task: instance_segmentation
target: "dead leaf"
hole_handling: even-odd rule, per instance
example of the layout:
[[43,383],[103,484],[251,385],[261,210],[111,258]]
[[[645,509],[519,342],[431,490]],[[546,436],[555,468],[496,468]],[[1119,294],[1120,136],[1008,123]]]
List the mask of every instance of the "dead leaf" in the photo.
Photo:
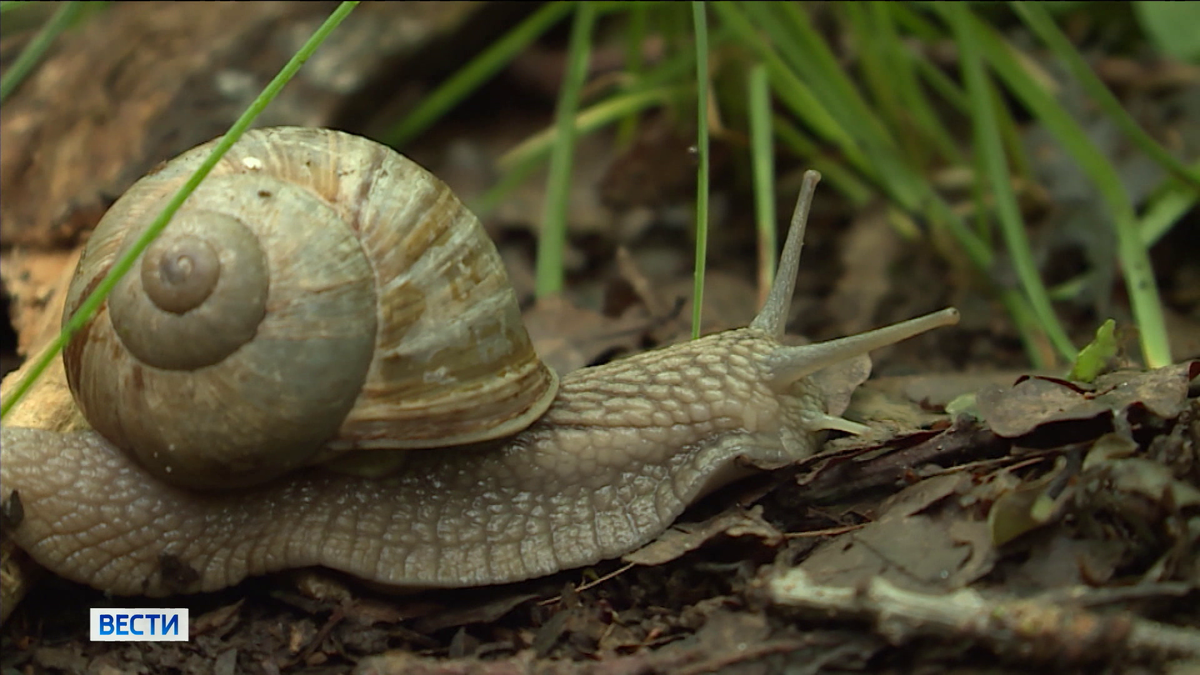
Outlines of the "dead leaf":
[[1047,488],[1056,483],[1057,474],[1066,469],[1065,465],[1056,472],[1049,473],[1038,479],[1029,481],[1000,495],[995,500],[988,512],[988,521],[993,543],[999,547],[1027,533],[1056,521],[1062,510],[1064,499],[1055,500],[1055,509],[1049,513],[1040,513],[1037,507],[1047,498]]
[[903,588],[921,592],[948,591],[962,588],[991,570],[995,554],[991,544],[986,523],[948,497],[964,490],[971,484],[970,478],[960,474],[928,479],[903,491],[890,500],[889,508],[874,522],[860,529],[840,535],[822,545],[800,565],[817,584],[859,588],[875,577],[882,577]]
[[11,322],[18,335],[18,354],[27,355],[56,336],[60,331],[65,296],[82,250],[81,246],[74,250],[41,252],[22,249],[13,249],[0,254],[0,277],[11,300]]
[[534,307],[524,312],[524,323],[540,358],[562,375],[595,363],[603,355],[636,352],[647,325],[645,315],[635,311],[627,311],[622,318],[616,319],[574,305],[559,294],[538,299]]
[[197,636],[212,632],[225,632],[229,629],[238,621],[241,609],[245,601],[245,597],[235,602],[202,614],[190,623],[190,634],[193,639]]
[[1110,373],[1100,376],[1095,382],[1096,391],[1103,392],[1099,398],[1116,410],[1124,410],[1139,403],[1161,419],[1172,419],[1178,416],[1186,405],[1189,382],[1200,375],[1200,361],[1192,361],[1140,373],[1120,372]]
[[950,496],[966,493],[972,486],[974,481],[967,473],[956,472],[927,478],[892,496],[880,504],[878,511],[893,518],[914,515],[925,511]]
[[1107,582],[1112,578],[1123,558],[1126,547],[1119,542],[1093,539],[1078,539],[1056,533],[1033,543],[1029,555],[1012,577],[1015,582],[1034,590],[1052,589]]
[[892,266],[899,253],[900,240],[893,227],[889,224],[886,209],[876,206],[852,219],[842,239],[840,258],[843,273],[837,281],[828,305],[838,327],[847,334],[857,334],[872,328],[880,304],[891,291],[892,277]]
[[1173,511],[1190,507],[1200,506],[1200,489],[1176,478],[1167,467],[1158,462],[1137,457],[1130,457],[1100,464],[1092,468],[1104,474],[1104,479],[1100,482],[1104,490],[1139,496],[1163,505],[1167,509]]
[[981,459],[999,456],[1008,451],[1008,444],[1000,441],[996,435],[973,419],[961,415],[949,429],[911,432],[892,439],[883,445],[855,437],[837,439],[826,444],[827,450],[803,462],[797,477],[797,483],[805,487],[805,497],[815,503],[826,503],[866,490],[895,486],[924,470],[970,459]]
[[1042,424],[1055,421],[1090,419],[1108,413],[1110,409],[1102,403],[1086,399],[1077,391],[1057,381],[1038,377],[1026,379],[1009,389],[993,387],[983,389],[975,396],[978,410],[993,431],[1003,437],[1017,437],[1028,433]]
[[722,513],[701,523],[678,523],[661,534],[652,542],[622,557],[622,561],[648,566],[663,564],[699,548],[711,539],[719,535],[734,537],[750,536],[758,538],[771,547],[783,540],[783,533],[762,518],[762,506],[756,506],[746,509],[733,507]]
[[[716,270],[706,271],[701,333],[706,334],[743,327],[749,324],[757,312],[757,292],[753,285],[743,277]],[[676,279],[664,284],[658,281],[659,306],[679,307],[678,312],[673,312],[674,320],[661,324],[653,330],[653,334],[659,344],[672,344],[689,338],[691,333],[693,282],[689,277]]]
[[1186,403],[1189,381],[1200,372],[1200,361],[1191,361],[1150,371],[1120,371],[1103,375],[1090,385],[1041,376],[1020,380],[1011,388],[993,386],[981,390],[976,397],[978,410],[995,433],[1006,438],[1023,436],[1039,426],[1051,422],[1092,419],[1106,414],[1121,413],[1138,403],[1163,419],[1171,419],[1179,415]]

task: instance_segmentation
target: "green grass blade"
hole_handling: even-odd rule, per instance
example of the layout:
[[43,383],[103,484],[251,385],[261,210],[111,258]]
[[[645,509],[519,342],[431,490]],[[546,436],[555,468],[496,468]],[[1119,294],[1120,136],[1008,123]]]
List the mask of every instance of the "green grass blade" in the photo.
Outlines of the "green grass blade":
[[[986,60],[1014,94],[1046,127],[1095,184],[1111,212],[1117,239],[1118,255],[1135,320],[1139,328],[1142,351],[1148,368],[1157,368],[1172,363],[1161,302],[1148,253],[1141,240],[1132,204],[1114,167],[1096,147],[1066,110],[1024,69],[1010,46],[990,27],[968,13],[973,33],[981,40],[979,45]],[[943,8],[935,3],[931,7]]]
[[[680,84],[681,80],[693,69],[694,51],[683,52],[668,60],[639,80],[623,88],[623,93],[594,104],[578,115],[575,128],[577,134],[583,135],[591,133],[616,121],[613,115],[620,117],[633,114],[653,105],[663,105],[680,100],[683,93],[691,93],[694,87]],[[534,157],[549,157],[550,150],[557,136],[556,126],[552,126],[531,136],[501,156],[497,162],[500,169],[505,172],[510,171]]]
[[783,102],[819,136],[839,146],[847,155],[850,161],[865,164],[865,159],[858,150],[853,137],[849,135],[804,82],[798,78],[761,36],[742,11],[742,6],[732,2],[714,2],[712,7],[724,26],[729,29],[732,37],[741,45],[756,54],[767,66],[771,77],[773,89]]
[[[670,106],[690,98],[694,87],[678,83],[693,69],[694,51],[686,50],[672,55],[639,77],[621,87],[621,93],[594,104],[577,115],[574,128],[576,137],[592,133],[613,123],[635,117],[640,111],[655,106]],[[494,210],[509,193],[532,175],[544,160],[549,158],[557,136],[557,128],[553,125],[531,136],[501,156],[496,162],[501,174],[500,180],[470,205],[474,213],[482,217]],[[600,7],[604,3],[592,3]]]
[[570,13],[575,3],[571,2],[551,2],[544,5],[473,59],[429,94],[423,97],[420,103],[380,140],[394,147],[402,147],[419,135],[457,104],[494,76],[525,48]]
[[856,209],[865,207],[875,196],[876,190],[864,181],[839,158],[831,157],[824,153],[819,145],[796,127],[791,120],[780,114],[776,114],[772,117],[776,138],[796,155],[805,158],[810,167],[820,172],[822,176],[822,184],[828,184],[850,201],[851,205]]
[[[551,153],[557,138],[557,129],[552,127],[527,139],[506,153],[496,162],[501,171],[502,178],[471,206],[474,213],[482,217],[494,210],[509,192],[529,177]],[[589,134],[621,120],[632,114],[650,107],[684,99],[692,94],[692,87],[688,85],[639,92],[611,98],[591,106],[576,116],[574,131],[577,136]]]
[[585,79],[591,48],[592,30],[596,13],[594,4],[585,1],[576,4],[565,73],[556,112],[556,135],[551,153],[550,172],[537,255],[535,288],[537,297],[541,298],[561,291],[564,283],[563,252],[566,242],[567,212],[575,138],[576,113]]
[[343,2],[282,69],[222,138],[209,156],[171,199],[163,210],[128,251],[118,259],[96,288],[81,304],[75,314],[66,321],[60,334],[40,355],[27,374],[3,403],[0,413],[0,418],[7,415],[76,332],[86,325],[118,282],[132,267],[135,261],[166,226],[172,217],[225,153],[249,127],[252,122],[275,97],[328,36],[358,3],[354,2]]
[[960,113],[967,115],[970,107],[967,97],[960,87],[954,82],[936,65],[924,58],[920,58],[915,61],[915,68],[920,76],[942,99]]
[[751,155],[756,213],[756,225],[758,233],[759,270],[758,285],[761,303],[774,278],[778,251],[776,224],[774,163],[769,81],[766,67],[761,63],[752,67],[748,78],[747,93],[749,104],[749,124],[751,139]]
[[1171,2],[1155,0],[1145,0],[1141,2],[1130,3],[1134,14],[1149,41],[1159,53],[1184,62],[1200,63],[1200,42],[1197,38],[1197,29],[1200,25],[1200,4],[1193,2]]
[[952,26],[959,50],[960,66],[972,106],[975,145],[982,158],[985,175],[994,197],[1002,233],[1021,284],[1038,321],[1065,362],[1073,361],[1078,353],[1059,321],[1047,296],[1046,289],[1039,275],[1011,185],[1010,176],[1000,137],[1000,130],[993,102],[993,95],[977,46],[977,39],[966,16],[967,6],[959,3],[949,3],[942,8]]
[[[779,140],[800,155],[809,157],[811,166],[822,173],[822,181],[830,183],[857,207],[865,206],[873,197],[874,191],[847,168],[844,162],[824,157],[819,147],[803,134],[784,117],[775,115],[775,129]],[[984,275],[990,271],[994,256],[987,242],[968,228],[962,218],[954,212],[941,196],[924,183],[925,187],[920,213],[930,220],[935,228],[946,228],[962,248],[971,264]]]
[[[878,114],[888,121],[890,127],[903,129],[909,123],[896,88],[899,60],[895,46],[886,35],[880,34],[868,3],[846,2],[836,7],[845,16],[842,24],[849,40],[858,46],[858,64],[863,86],[870,94]],[[912,133],[894,135],[907,154],[925,154],[919,146],[922,139]]]
[[[919,83],[915,62],[925,58],[911,51],[897,31],[895,18],[897,3],[865,3],[866,12],[860,37],[864,44],[864,76],[868,67],[873,75],[868,79],[879,101],[883,91],[890,90],[894,99],[891,128],[900,130],[901,139],[910,138],[916,146],[909,153],[921,156],[936,152],[946,161],[952,164],[965,164],[965,157]],[[926,167],[931,163],[923,158],[917,165]],[[910,128],[917,133],[904,133]],[[865,48],[876,43],[877,48]]]
[[[1191,170],[1169,153],[1139,125],[1092,70],[1067,38],[1055,24],[1042,5],[1034,2],[1009,2],[1011,8],[1038,36],[1064,64],[1086,92],[1126,135],[1130,140],[1135,145],[1182,181],[1188,184],[1194,189],[1200,189],[1200,172]],[[1200,24],[1193,27],[1195,35],[1200,35]]]
[[856,166],[863,174],[870,177],[892,199],[910,211],[918,211],[928,189],[924,176],[911,166],[879,119],[872,111],[836,59],[826,41],[811,24],[804,9],[793,3],[765,3],[752,2],[742,5],[759,28],[771,36],[773,44],[799,79],[803,80],[834,116],[852,140],[851,145],[867,159],[865,164]]
[[946,38],[944,30],[916,12],[913,8],[920,4],[900,3],[882,3],[889,5],[889,9],[893,14],[897,24],[909,34],[918,40],[925,43],[936,43]]
[[1033,169],[1026,152],[1023,141],[1023,134],[1012,114],[1012,110],[989,78],[989,91],[991,95],[991,105],[996,114],[996,119],[999,129],[999,133],[1009,161],[1012,166],[1011,172],[1015,175],[1032,182],[1033,178]]
[[847,74],[823,36],[816,30],[809,19],[805,8],[795,3],[753,3],[746,3],[745,8],[756,11],[759,26],[773,35],[776,47],[795,72],[802,76],[844,125],[852,130],[854,136],[869,146],[896,148],[894,140],[861,96],[857,87]]
[[1014,326],[1034,369],[1048,369],[1055,361],[1053,348],[1049,343],[1025,297],[1016,289],[1000,289],[999,296],[1008,314],[1012,317]]
[[704,1],[694,0],[692,6],[695,36],[697,92],[697,146],[698,154],[696,219],[692,332],[692,339],[699,338],[701,328],[708,231],[709,169],[708,107],[710,87],[708,61],[709,56],[706,8]]
[[[1149,200],[1138,227],[1143,245],[1148,248],[1152,247],[1172,228],[1175,223],[1194,208],[1200,198],[1200,193],[1171,179],[1169,186],[1165,189],[1156,190],[1156,195]],[[1200,169],[1200,161],[1192,166]]]
[[7,99],[34,69],[59,35],[71,24],[83,8],[83,2],[73,0],[63,4],[39,31],[30,43],[26,46],[0,79],[0,103]]
[[[627,16],[629,24],[625,36],[625,74],[635,81],[642,78],[644,69],[643,56],[643,47],[645,43],[647,32],[647,16],[648,6],[641,2],[630,5]],[[620,122],[617,134],[618,142],[621,147],[628,147],[633,141],[636,135],[638,120],[638,116],[635,112],[625,116]]]
[[668,51],[674,52],[691,51],[693,35],[692,19],[690,7],[686,3],[674,2],[658,3],[658,10],[654,16],[655,20],[654,25],[655,31],[662,36]]

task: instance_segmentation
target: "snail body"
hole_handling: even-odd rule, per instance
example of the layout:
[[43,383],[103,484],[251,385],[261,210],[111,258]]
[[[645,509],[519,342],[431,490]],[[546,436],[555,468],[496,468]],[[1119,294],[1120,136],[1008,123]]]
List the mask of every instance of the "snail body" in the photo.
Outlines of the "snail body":
[[[267,426],[246,432],[230,398],[217,399],[196,418],[216,427],[219,447],[234,448],[235,469],[224,468],[219,453],[194,461],[174,455],[162,462],[165,423],[154,416],[162,400],[130,401],[134,393],[146,393],[147,372],[166,369],[135,362],[142,373],[122,375],[128,393],[108,394],[108,412],[92,417],[103,404],[83,402],[101,371],[113,369],[122,332],[96,338],[86,329],[64,353],[65,374],[92,429],[69,431],[6,426],[1,440],[0,501],[19,500],[23,517],[5,531],[37,561],[60,575],[118,594],[162,595],[213,590],[271,571],[317,565],[338,569],[370,581],[413,588],[474,586],[516,581],[593,563],[628,552],[657,536],[695,499],[745,473],[737,459],[747,457],[760,466],[783,465],[816,452],[823,430],[862,431],[861,425],[839,418],[844,393],[826,390],[816,372],[844,366],[873,349],[958,320],[952,308],[849,338],[798,347],[780,344],[794,287],[807,208],[817,177],[809,176],[768,301],[752,325],[563,375],[560,383],[536,358],[522,326],[507,321],[517,305],[489,299],[467,336],[504,335],[505,348],[471,352],[471,367],[435,364],[427,379],[446,383],[446,373],[469,373],[450,400],[433,397],[433,414],[452,409],[447,446],[428,450],[441,423],[393,425],[391,416],[406,417],[411,409],[391,395],[384,413],[374,404],[371,374],[395,375],[379,362],[379,348],[396,349],[405,336],[390,320],[415,294],[389,295],[396,272],[350,269],[349,282],[322,282],[359,300],[353,288],[363,278],[377,304],[368,309],[374,351],[354,362],[368,373],[360,391],[334,396],[347,411],[342,422],[275,438]],[[453,212],[466,211],[439,181],[383,146],[334,131],[279,129],[250,132],[223,163],[230,179],[280,163],[265,160],[290,144],[301,144],[299,168],[281,169],[285,182],[308,185],[300,197],[325,196],[299,210],[316,213],[352,202],[362,215],[394,210],[396,202],[419,201],[429,213],[452,201]],[[468,298],[493,278],[474,271],[500,265],[490,241],[468,259],[452,255],[423,272],[455,272],[449,297]],[[99,226],[66,301],[69,314],[92,283],[91,255],[123,246],[107,238]],[[413,169],[404,179],[445,194],[409,199],[391,194],[399,168]],[[363,338],[346,317],[305,331],[352,342]],[[379,475],[358,475],[329,469],[348,457],[387,466]],[[218,182],[197,203],[227,203],[231,188]],[[250,183],[250,197],[268,201],[288,188]],[[206,430],[195,420],[180,430],[175,450]],[[128,433],[149,427],[154,443],[131,449]],[[480,371],[493,358],[491,376],[519,383],[490,389]],[[473,410],[482,409],[469,436],[458,432],[455,424]],[[369,162],[351,166],[343,150],[362,145]],[[138,223],[153,217],[157,205],[121,212]],[[169,370],[171,387],[195,399],[198,392]],[[444,226],[446,243],[478,224]],[[339,216],[357,234],[367,216]],[[139,202],[139,183],[113,207]],[[273,280],[263,313],[289,305],[275,302]],[[142,266],[170,278],[174,263]],[[177,240],[200,236],[208,230],[180,228]],[[271,450],[266,461],[249,454],[258,444]],[[264,318],[251,339],[272,335]],[[284,363],[311,378],[289,353]],[[390,206],[356,204],[365,195]],[[350,424],[358,414],[371,422],[365,427]],[[89,354],[102,356],[98,364],[82,365]],[[289,385],[324,389],[305,379]],[[243,342],[229,353],[240,356],[249,350]],[[110,298],[106,310],[112,315],[120,302]]]

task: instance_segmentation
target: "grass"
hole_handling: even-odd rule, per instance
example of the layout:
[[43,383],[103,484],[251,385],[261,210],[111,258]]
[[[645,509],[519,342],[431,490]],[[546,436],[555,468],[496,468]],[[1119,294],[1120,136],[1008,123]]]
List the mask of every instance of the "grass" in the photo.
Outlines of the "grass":
[[563,253],[566,243],[567,215],[573,155],[575,144],[575,119],[587,73],[596,5],[586,2],[576,3],[567,60],[567,66],[558,101],[555,126],[556,134],[552,144],[549,175],[536,263],[536,292],[539,298],[560,292],[564,283]]
[[996,98],[992,83],[986,72],[966,6],[955,3],[942,9],[953,29],[955,38],[960,48],[960,60],[974,124],[974,142],[979,155],[980,174],[984,176],[994,200],[1003,240],[1012,256],[1018,277],[1033,314],[1057,352],[1067,361],[1075,357],[1076,351],[1055,313],[1045,287],[1034,264],[1033,255],[1010,179],[1010,170],[1003,145],[996,107]]
[[[829,186],[857,209],[887,199],[892,220],[904,235],[938,241],[952,266],[966,270],[1008,313],[1035,367],[1060,367],[1078,354],[1054,307],[1086,282],[1079,278],[1046,290],[1033,254],[1016,187],[1033,181],[1033,168],[1021,145],[1023,114],[1044,127],[1093,183],[1110,217],[1096,236],[1112,236],[1146,365],[1157,368],[1171,362],[1163,312],[1147,250],[1198,202],[1200,161],[1176,158],[1136,123],[1058,26],[1065,16],[1088,7],[1060,10],[1038,3],[987,5],[948,3],[661,3],[571,2],[544,4],[416,105],[382,140],[402,147],[497,73],[532,42],[572,16],[568,63],[553,126],[519,143],[500,160],[503,179],[473,207],[484,214],[548,161],[550,166],[537,269],[538,295],[560,291],[573,148],[578,137],[614,129],[623,144],[635,138],[641,114],[656,109],[679,111],[695,105],[698,161],[697,226],[707,218],[709,115],[745,108],[746,155],[738,160],[752,167],[763,279],[769,279],[775,256],[774,165],[777,160],[818,169]],[[1080,124],[1058,100],[1059,83],[1037,64],[1043,53],[1054,59],[1135,147],[1168,175],[1139,215],[1114,165],[1090,140]],[[628,64],[615,83],[587,102],[581,100],[588,58],[601,27],[618,27]],[[68,2],[3,77],[2,95],[12,92],[71,18]],[[934,174],[957,168],[973,177],[971,217],[935,187]],[[641,44],[650,35],[661,36],[667,52],[658,62],[642,59]],[[1039,54],[1018,48],[1006,38],[1022,27],[1036,38]],[[697,234],[696,303],[699,312],[706,236]],[[229,143],[270,98],[258,100],[226,137]],[[933,57],[936,47],[956,50],[958,68],[948,68]],[[287,67],[293,72],[320,42],[316,35]],[[746,83],[738,92],[709,86],[714,77]],[[326,34],[356,3],[344,3],[319,33]],[[84,319],[69,320],[56,344],[59,349]],[[1016,283],[1001,281],[1000,260],[1013,267]],[[126,270],[148,240],[113,269]],[[27,3],[5,3],[0,11],[16,13]],[[96,294],[83,307],[92,312],[104,297]],[[972,143],[953,130],[970,128]],[[97,293],[112,287],[107,278]],[[4,401],[6,412],[18,397]]]
[[552,2],[542,6],[504,36],[474,58],[466,65],[422,99],[413,110],[400,120],[379,140],[400,150],[478,88],[487,82],[505,67],[522,51],[571,12],[575,5],[565,2]]
[[705,3],[694,0],[691,4],[694,25],[696,64],[697,151],[697,184],[692,328],[691,333],[693,339],[700,337],[702,316],[704,286],[707,255],[709,183],[709,120],[708,109],[710,98],[710,80],[707,17]]
[[778,245],[775,198],[774,154],[771,121],[771,106],[768,74],[764,65],[758,64],[751,68],[747,82],[747,98],[749,102],[749,119],[756,219],[759,246],[758,250],[759,266],[758,287],[760,291],[759,304],[765,301],[765,289],[769,288],[775,276]]
[[[50,19],[39,31],[0,78],[0,102],[6,100],[35,68],[60,34],[68,28],[79,16],[83,8],[83,3],[73,0],[62,4]],[[3,6],[5,12],[20,8],[20,5],[10,3]]]

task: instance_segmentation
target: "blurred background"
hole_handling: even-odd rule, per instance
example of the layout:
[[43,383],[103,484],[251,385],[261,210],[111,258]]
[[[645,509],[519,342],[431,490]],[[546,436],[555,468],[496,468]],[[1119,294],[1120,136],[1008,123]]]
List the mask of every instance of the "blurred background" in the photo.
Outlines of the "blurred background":
[[[684,337],[690,330],[698,219],[708,223],[703,332],[745,324],[765,291],[803,169],[821,170],[791,329],[817,339],[852,333],[953,303],[963,311],[961,330],[935,332],[880,354],[884,372],[1064,367],[1106,319],[1115,318],[1122,359],[1155,366],[1200,354],[1200,275],[1195,204],[1200,188],[1200,5],[1193,3],[706,3],[702,64],[694,5],[677,3],[367,3],[353,10],[253,124],[339,127],[392,145],[439,175],[482,218],[501,249],[542,351],[564,371]],[[38,298],[113,199],[153,165],[224,132],[335,7],[337,3],[4,3],[0,62],[4,68],[0,120],[0,236],[8,312],[18,329],[39,317]],[[5,370],[19,362],[21,342],[9,331],[3,345]]]

